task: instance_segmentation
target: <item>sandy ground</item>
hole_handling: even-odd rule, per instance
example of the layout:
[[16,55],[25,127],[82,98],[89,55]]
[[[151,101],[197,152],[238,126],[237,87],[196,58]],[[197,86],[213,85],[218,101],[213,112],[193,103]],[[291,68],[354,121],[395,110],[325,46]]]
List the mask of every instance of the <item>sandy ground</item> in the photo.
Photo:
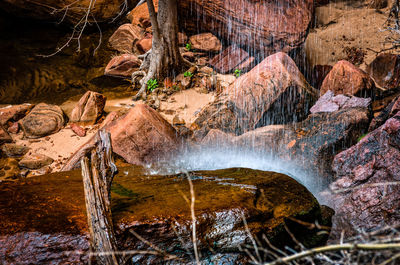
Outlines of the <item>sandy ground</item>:
[[385,22],[388,16],[389,8],[378,10],[360,6],[356,6],[351,2],[339,2],[316,8],[316,25],[314,29],[311,29],[306,41],[305,46],[307,57],[312,66],[319,64],[322,65],[333,65],[338,61],[346,58],[345,47],[349,48],[353,47],[362,49],[365,53],[364,61],[359,67],[364,70],[366,66],[376,57],[376,53],[371,50],[378,51],[391,45],[383,43],[388,35],[388,31],[383,31]]

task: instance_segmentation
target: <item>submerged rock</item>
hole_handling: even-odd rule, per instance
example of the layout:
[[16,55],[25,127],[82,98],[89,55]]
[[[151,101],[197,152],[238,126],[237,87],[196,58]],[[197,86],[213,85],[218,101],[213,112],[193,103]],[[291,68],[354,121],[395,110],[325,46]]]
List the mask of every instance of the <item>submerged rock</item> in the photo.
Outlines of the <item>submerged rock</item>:
[[64,114],[62,110],[59,106],[42,103],[40,103],[33,108],[29,114],[19,121],[19,122],[26,138],[38,138],[53,134],[59,131],[63,127],[65,122],[64,118]]
[[106,102],[106,97],[99,93],[91,91],[87,91],[81,98],[72,111],[70,119],[72,123],[73,122],[95,123],[99,117],[103,114],[104,107]]
[[[241,264],[248,262],[248,256],[239,250],[239,246],[251,242],[243,221],[243,217],[247,219],[248,229],[252,235],[259,238],[264,234],[273,243],[278,246],[294,244],[285,230],[284,225],[295,235],[297,239],[308,247],[323,243],[326,237],[317,235],[318,230],[303,226],[295,220],[326,225],[331,217],[323,220],[318,202],[306,188],[288,176],[277,173],[235,168],[223,170],[196,172],[190,174],[195,192],[195,208],[198,248],[204,260],[212,259],[241,260]],[[66,263],[81,259],[84,264],[88,260],[88,231],[82,180],[80,171],[59,173],[31,178],[21,183],[0,184],[0,261],[5,264],[45,262],[59,264]],[[120,250],[151,250],[150,246],[137,238],[131,231],[168,253],[176,255],[180,258],[179,264],[187,264],[191,262],[190,253],[193,253],[191,209],[183,197],[191,198],[187,176],[183,174],[169,176],[147,175],[139,168],[122,168],[119,175],[114,178],[111,191],[112,213],[116,236]],[[163,262],[163,256],[145,255],[135,255],[132,259],[138,264],[159,264]],[[14,199],[9,201],[11,195]]]
[[342,94],[348,96],[360,96],[367,97],[374,96],[373,91],[374,87],[374,81],[362,70],[345,60],[341,60],[335,64],[328,74],[325,78],[321,86],[320,94],[323,95],[330,89],[335,95]]
[[329,195],[329,200],[333,203],[336,213],[334,220],[334,228],[331,239],[339,239],[343,230],[346,236],[351,236],[361,230],[369,231],[374,229],[378,229],[387,225],[394,227],[400,223],[400,185],[391,183],[395,183],[400,181],[400,114],[397,113],[380,127],[368,134],[357,144],[335,156],[333,163],[336,181],[329,186],[338,193]]
[[17,157],[25,155],[29,150],[30,148],[28,147],[15,144],[7,143],[9,144],[4,144],[1,149],[5,154],[6,156],[11,157]]
[[221,95],[213,102],[203,108],[196,118],[195,122],[201,130],[196,134],[200,134],[204,137],[210,129],[219,129],[226,132],[239,134],[260,127],[271,124],[278,124],[301,120],[307,116],[308,109],[316,99],[318,92],[309,85],[291,58],[284,53],[277,53],[268,57],[250,71],[236,79],[234,83],[222,91]]

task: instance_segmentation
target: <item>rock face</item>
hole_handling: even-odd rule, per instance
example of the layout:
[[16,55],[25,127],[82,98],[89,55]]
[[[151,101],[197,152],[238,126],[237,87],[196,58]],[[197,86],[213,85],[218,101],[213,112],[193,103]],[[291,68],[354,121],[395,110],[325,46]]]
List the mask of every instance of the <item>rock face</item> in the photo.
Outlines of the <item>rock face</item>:
[[399,87],[400,83],[400,56],[398,55],[385,53],[379,55],[373,60],[371,64],[367,66],[367,73],[375,80],[376,84],[385,89],[390,89],[388,90],[394,89]]
[[222,49],[222,45],[220,41],[217,37],[210,33],[204,33],[200,34],[194,35],[189,38],[189,42],[191,43],[192,47],[192,49],[209,52],[218,52]]
[[143,31],[139,26],[130,24],[131,23],[127,23],[122,25],[115,31],[111,37],[110,36],[109,42],[112,48],[122,53],[126,53],[130,54],[130,53],[134,52],[134,46],[137,41],[138,41],[145,36],[144,35]]
[[138,104],[130,110],[127,114],[116,121],[112,122],[107,128],[111,135],[113,151],[124,158],[128,163],[140,165],[157,160],[172,154],[179,149],[181,143],[174,128],[157,112],[146,105]]
[[52,134],[58,132],[63,126],[65,122],[64,118],[64,114],[61,108],[55,105],[51,105],[43,103],[40,103],[34,107],[28,115],[19,121],[20,124],[25,136],[28,138],[38,138]]
[[221,94],[215,101],[202,109],[195,121],[201,130],[199,132],[203,138],[210,129],[219,129],[223,131],[239,134],[265,125],[272,124],[289,122],[303,119],[307,116],[307,111],[316,99],[317,93],[305,80],[292,59],[284,53],[277,53],[268,57],[246,74],[242,75],[232,84],[226,89]]
[[332,175],[331,165],[334,156],[343,149],[350,146],[356,142],[358,137],[363,133],[368,126],[370,119],[370,115],[368,109],[355,108],[351,108],[329,113],[319,113],[310,115],[306,120],[292,125],[272,125],[259,128],[236,137],[232,139],[233,145],[245,148],[251,148],[262,153],[270,154],[273,153],[285,160],[294,162],[324,177],[320,180],[328,183]]
[[[62,19],[67,22],[74,25],[84,18],[88,7],[91,2],[88,0],[79,1],[69,0],[64,1],[48,0],[31,1],[25,0],[5,0],[7,1],[2,1],[1,6],[7,10],[11,11],[17,15],[23,17],[30,17],[35,19],[60,21]],[[121,2],[118,0],[98,0],[93,6],[90,14],[95,18],[97,22],[102,22],[106,20],[111,20],[121,12]],[[127,1],[129,6],[133,6],[139,1],[133,0],[135,1]],[[93,18],[89,15],[88,22],[94,22]],[[67,6],[69,6],[68,13],[64,11]],[[55,10],[59,10],[61,12],[52,12]]]
[[338,154],[333,161],[333,169],[336,173],[336,181],[330,185],[332,190],[342,191],[332,195],[334,206],[336,213],[334,220],[334,228],[331,238],[338,239],[342,230],[344,230],[346,236],[350,236],[360,229],[368,230],[377,229],[386,225],[392,226],[399,224],[400,216],[400,185],[383,185],[383,183],[400,181],[400,115],[398,112],[383,125],[367,135],[357,144],[346,150]]
[[77,104],[72,111],[70,119],[71,122],[95,123],[100,116],[102,115],[106,101],[106,97],[99,93],[91,91],[87,91],[81,98]]
[[0,108],[0,125],[4,126],[7,125],[7,122],[14,121],[18,121],[19,119],[24,117],[34,106],[35,105],[29,104],[22,104],[20,105],[12,105],[2,108]]
[[344,60],[340,60],[342,61],[337,62],[329,73],[325,78],[322,84],[320,92],[322,96],[324,94],[330,89],[335,95],[342,94],[348,96],[373,96],[374,83],[372,79],[366,73],[349,62]]
[[342,109],[353,108],[357,107],[362,108],[367,108],[370,106],[371,100],[370,98],[366,98],[350,97],[352,98],[342,95],[337,95],[336,97],[332,91],[328,90],[322,97],[320,97],[313,107],[310,110],[311,113],[328,112],[333,112]]
[[242,49],[235,46],[230,46],[221,53],[212,58],[209,63],[216,71],[223,74],[234,71],[236,66],[238,66],[243,62],[244,64],[245,60],[250,56],[247,52]]
[[[237,249],[239,245],[251,243],[243,222],[242,213],[245,217],[251,234],[261,238],[262,234],[266,235],[273,244],[294,245],[284,227],[284,223],[306,247],[310,247],[323,243],[327,236],[317,236],[318,230],[311,230],[292,220],[328,225],[329,217],[323,220],[318,202],[307,189],[288,176],[277,173],[235,168],[223,170],[198,172],[191,173],[196,198],[195,211],[197,222],[198,248],[205,263],[217,255],[227,259],[233,259],[233,264],[248,264],[248,256]],[[81,173],[76,171],[46,175],[28,179],[23,183],[14,183],[0,184],[0,263],[5,264],[36,264],[43,263],[61,264],[87,262],[88,256],[87,221]],[[111,194],[113,203],[111,209],[116,231],[116,238],[121,250],[150,250],[149,246],[134,236],[130,231],[133,231],[161,249],[179,256],[178,264],[190,264],[191,258],[185,249],[193,253],[191,237],[191,212],[181,193],[190,198],[189,185],[186,176],[144,175],[142,168],[121,168],[121,173],[114,178]],[[137,264],[163,264],[163,256],[134,255],[133,260]],[[66,256],[65,251],[72,252]]]
[[115,57],[110,60],[110,61],[106,66],[104,74],[110,76],[129,78],[131,77],[132,73],[138,70],[141,64],[141,60],[138,59],[135,55],[129,54],[124,54]]
[[[219,0],[212,1],[194,0],[178,0],[178,11],[181,25],[187,30],[195,32],[199,28],[205,31],[209,31],[220,36],[226,40],[253,49],[259,49],[263,50],[269,54],[279,51],[287,52],[292,49],[298,47],[304,42],[313,14],[313,0],[279,1],[258,1],[236,0],[227,1]],[[194,20],[198,15],[200,19]]]

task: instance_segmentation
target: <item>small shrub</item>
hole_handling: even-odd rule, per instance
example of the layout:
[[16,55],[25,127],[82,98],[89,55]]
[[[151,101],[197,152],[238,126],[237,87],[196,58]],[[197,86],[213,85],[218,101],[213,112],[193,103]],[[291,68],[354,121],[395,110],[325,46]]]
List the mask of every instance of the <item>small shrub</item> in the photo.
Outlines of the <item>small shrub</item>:
[[192,77],[193,75],[190,71],[186,71],[184,74],[184,77]]
[[242,70],[236,69],[235,68],[234,75],[238,78],[241,74]]
[[185,47],[186,49],[186,50],[190,51],[192,48],[192,47],[191,43],[187,43]]
[[150,79],[149,81],[148,79],[147,86],[147,90],[151,92],[155,91],[153,90],[157,88],[158,88],[158,83],[157,79]]

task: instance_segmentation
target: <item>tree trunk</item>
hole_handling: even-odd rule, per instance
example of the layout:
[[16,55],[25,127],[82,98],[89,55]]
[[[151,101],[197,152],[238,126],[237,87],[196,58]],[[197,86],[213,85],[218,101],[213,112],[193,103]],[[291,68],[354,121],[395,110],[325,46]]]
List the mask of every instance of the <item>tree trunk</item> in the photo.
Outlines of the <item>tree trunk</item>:
[[168,76],[174,77],[182,71],[184,67],[188,67],[190,65],[180,54],[178,45],[177,4],[176,0],[159,0],[158,14],[156,14],[152,0],[147,0],[147,1],[153,33],[152,47],[150,55],[150,65],[146,76],[142,80],[142,86],[136,96],[136,100],[143,95],[145,98],[145,93],[148,81],[155,78],[160,80]]
[[111,213],[111,206],[110,199],[111,185],[114,175],[117,170],[112,157],[110,135],[101,129],[96,137],[95,146],[90,155],[83,157],[81,161],[85,198],[90,236],[91,256],[94,255],[99,265],[116,265],[123,264],[123,257],[113,254],[117,249],[117,244],[114,234]]

